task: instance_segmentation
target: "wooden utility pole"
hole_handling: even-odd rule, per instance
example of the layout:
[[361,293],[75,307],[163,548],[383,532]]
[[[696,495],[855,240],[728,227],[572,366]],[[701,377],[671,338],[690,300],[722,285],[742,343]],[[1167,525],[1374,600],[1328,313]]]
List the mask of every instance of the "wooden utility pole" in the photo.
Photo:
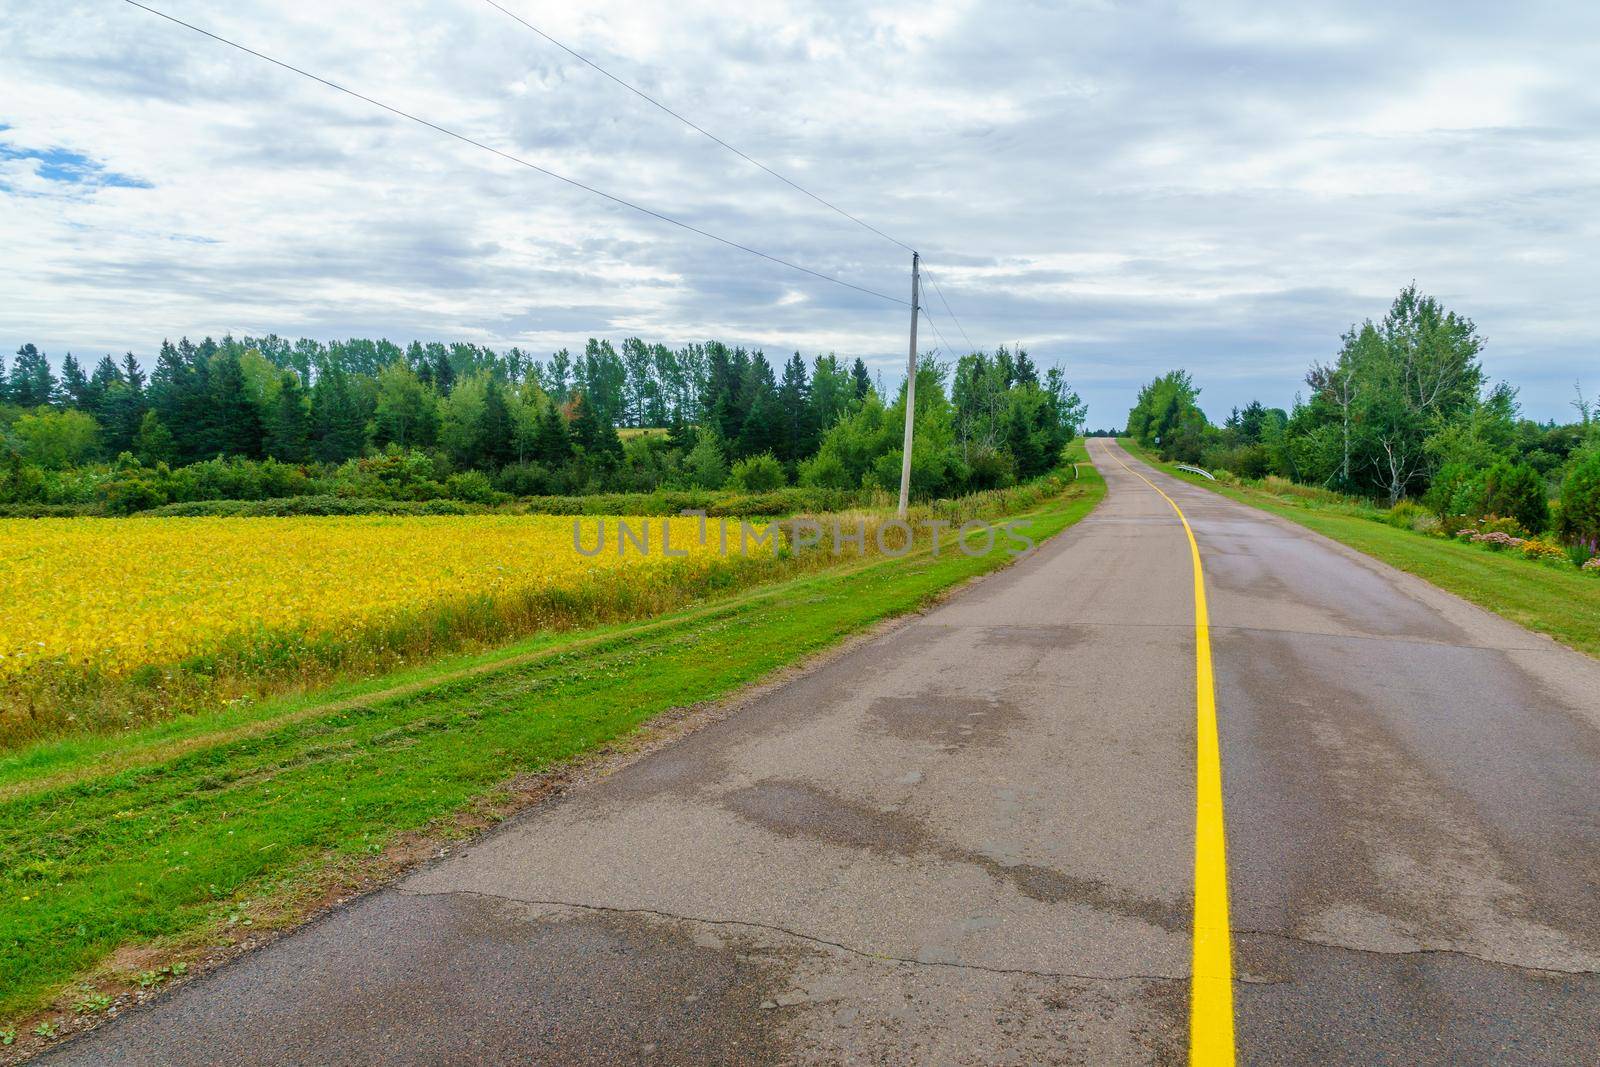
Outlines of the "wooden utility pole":
[[917,373],[917,331],[919,310],[920,264],[919,253],[913,252],[910,338],[906,390],[906,405],[902,467],[898,507],[898,516],[902,521],[907,517],[912,456],[916,377]]

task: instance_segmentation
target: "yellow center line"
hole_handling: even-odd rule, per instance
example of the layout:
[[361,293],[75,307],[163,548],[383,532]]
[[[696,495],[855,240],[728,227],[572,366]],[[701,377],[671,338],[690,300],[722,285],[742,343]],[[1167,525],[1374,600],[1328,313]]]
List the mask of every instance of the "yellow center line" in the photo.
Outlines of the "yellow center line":
[[1225,834],[1218,726],[1206,596],[1200,551],[1190,524],[1178,504],[1156,484],[1126,464],[1113,451],[1113,460],[1153,489],[1175,510],[1187,536],[1192,561],[1196,641],[1197,777],[1190,1019],[1190,1063],[1196,1065],[1231,1065],[1236,1062]]

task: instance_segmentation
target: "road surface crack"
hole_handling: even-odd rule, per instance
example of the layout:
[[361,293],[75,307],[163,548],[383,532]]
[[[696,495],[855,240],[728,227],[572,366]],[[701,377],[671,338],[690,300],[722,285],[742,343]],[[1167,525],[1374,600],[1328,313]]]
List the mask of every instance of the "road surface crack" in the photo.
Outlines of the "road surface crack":
[[1243,937],[1255,937],[1279,940],[1309,947],[1386,957],[1429,955],[1454,956],[1493,966],[1524,972],[1582,977],[1600,975],[1600,970],[1526,964],[1494,958],[1458,948],[1426,947],[1399,949],[1370,948],[1276,931],[1245,929],[1235,927],[1232,932],[1236,940]]
[[533,899],[468,889],[423,891],[401,889],[397,891],[415,897],[462,895],[529,905],[555,907],[606,914],[649,916],[666,920],[721,927],[739,927],[766,931],[831,949],[875,962],[901,964],[920,967],[966,970],[992,974],[1106,983],[1143,981],[1188,983],[1187,976],[1143,974],[1098,975],[918,959],[874,952],[781,926],[752,920],[713,918],[676,913],[653,908],[610,906],[559,900]]

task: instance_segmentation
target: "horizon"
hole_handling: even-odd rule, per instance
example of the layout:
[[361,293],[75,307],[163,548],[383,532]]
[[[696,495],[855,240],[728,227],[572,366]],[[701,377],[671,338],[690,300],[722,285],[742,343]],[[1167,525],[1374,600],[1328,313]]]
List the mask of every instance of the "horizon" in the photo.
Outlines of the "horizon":
[[[1349,326],[1380,315],[1409,282],[1479,324],[1487,376],[1517,386],[1524,414],[1538,421],[1569,419],[1575,380],[1594,393],[1600,370],[1583,318],[1598,257],[1588,230],[1600,197],[1592,181],[1600,92],[1591,78],[1600,13],[1583,4],[1530,12],[1460,5],[1428,31],[1436,46],[1397,65],[1389,43],[1415,31],[1410,13],[1360,2],[1288,20],[1246,4],[1105,13],[1079,8],[1013,13],[966,4],[761,9],[710,2],[667,12],[622,2],[537,13],[553,35],[886,232],[914,238],[942,290],[924,301],[942,345],[1025,345],[1041,367],[1061,364],[1098,425],[1124,417],[1140,384],[1176,366],[1191,370],[1213,419],[1254,399],[1287,409],[1311,362],[1330,358]],[[0,303],[0,336],[50,353],[127,351],[129,339],[234,334],[444,337],[547,354],[577,335],[651,337],[673,346],[709,336],[755,349],[859,354],[889,382],[904,374],[904,309],[729,251],[445,140],[130,7],[80,1],[17,13],[0,32],[0,192],[12,229],[11,299]],[[411,0],[376,13],[352,0],[207,8],[174,0],[175,15],[693,224],[882,293],[903,293],[910,268],[903,253],[727,155],[489,7]]]

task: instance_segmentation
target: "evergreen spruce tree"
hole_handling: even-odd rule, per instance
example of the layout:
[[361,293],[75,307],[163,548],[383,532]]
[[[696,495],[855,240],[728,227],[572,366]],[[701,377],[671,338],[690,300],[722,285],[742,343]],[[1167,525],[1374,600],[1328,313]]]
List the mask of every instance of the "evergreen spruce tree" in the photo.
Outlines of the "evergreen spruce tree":
[[812,385],[805,362],[797,351],[785,364],[783,378],[778,391],[778,402],[781,412],[780,438],[774,453],[780,460],[792,465],[808,457],[816,450],[818,432],[812,400]]
[[873,390],[873,382],[867,367],[862,358],[857,357],[853,365],[851,373],[854,386],[854,394],[857,401],[864,400]]
[[269,456],[288,463],[303,463],[309,459],[310,419],[306,395],[296,374],[286,370],[281,377],[278,392],[267,421],[266,450]]
[[87,412],[91,411],[89,381],[77,359],[68,351],[63,360],[62,370],[59,392],[60,399],[66,405]]
[[110,356],[106,355],[97,363],[94,371],[89,379],[86,400],[84,407],[105,425],[104,410],[105,399],[111,386],[122,381],[122,374],[116,363]]
[[253,459],[261,456],[263,430],[261,414],[249,393],[239,358],[233,351],[223,350],[212,358],[207,391],[205,438],[205,450],[208,455],[237,456]]
[[146,378],[136,359],[131,351],[126,353],[121,366],[123,378],[134,394],[143,396]]
[[19,348],[10,372],[6,399],[14,405],[27,409],[55,403],[57,384],[46,356],[29,342]]
[[487,384],[481,421],[478,428],[477,465],[488,470],[498,470],[515,460],[514,423],[500,382],[490,376]]
[[365,442],[365,429],[344,371],[330,359],[323,366],[312,391],[312,429],[314,457],[322,462],[341,463],[362,454]]
[[452,366],[448,351],[443,345],[429,346],[434,349],[432,364],[431,380],[434,387],[441,396],[447,396],[453,387],[456,375]]
[[534,447],[534,458],[554,470],[567,462],[572,456],[572,444],[564,417],[555,403],[547,403],[540,412]]

